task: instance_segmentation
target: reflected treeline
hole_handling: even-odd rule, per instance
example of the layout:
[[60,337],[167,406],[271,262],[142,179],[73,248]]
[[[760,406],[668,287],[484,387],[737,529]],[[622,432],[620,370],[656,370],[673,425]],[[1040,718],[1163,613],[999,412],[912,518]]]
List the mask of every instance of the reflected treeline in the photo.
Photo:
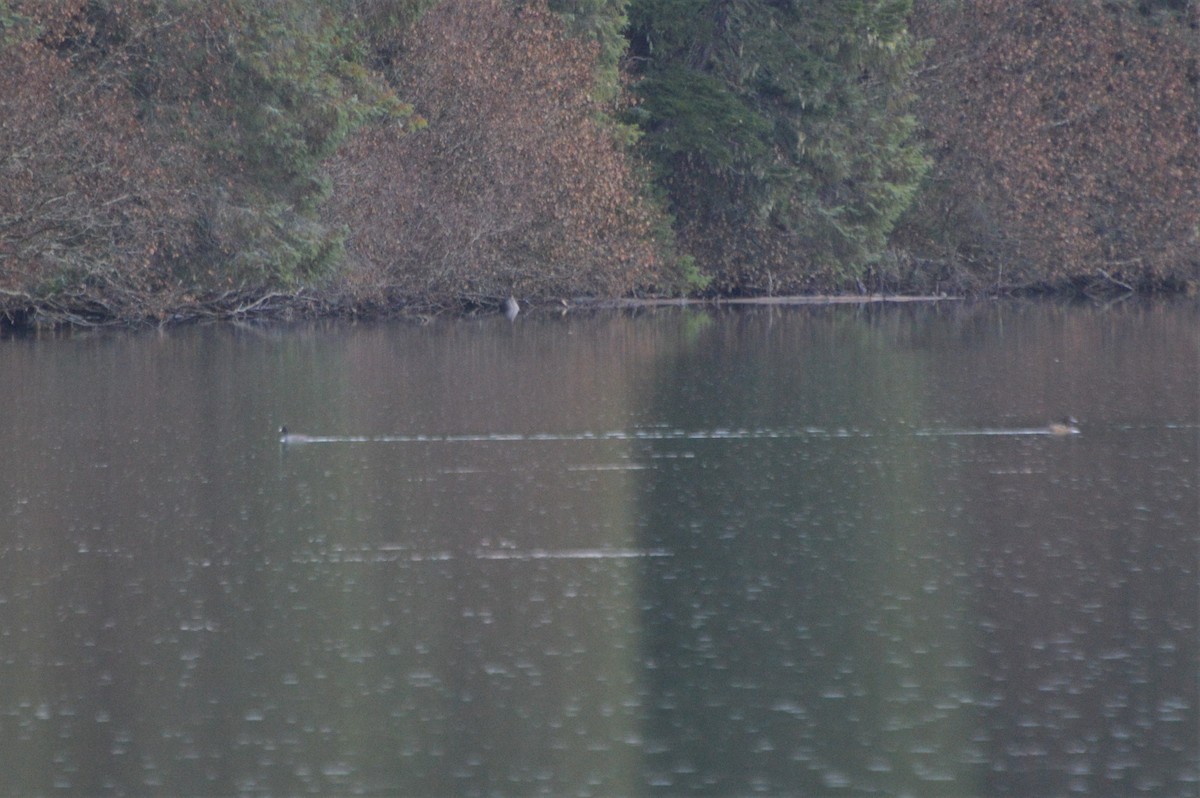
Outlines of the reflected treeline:
[[674,471],[657,471],[645,499],[649,543],[676,551],[676,558],[647,565],[646,653],[653,699],[647,721],[653,742],[647,761],[649,782],[665,794],[823,794],[835,789],[933,794],[961,794],[979,767],[945,757],[946,747],[964,740],[963,697],[969,693],[961,599],[945,559],[933,555],[957,545],[945,536],[951,515],[929,509],[928,496],[938,491],[929,449],[910,431],[926,415],[923,377],[930,354],[894,346],[893,319],[864,314],[747,314],[722,329],[728,339],[700,341],[672,364],[663,366],[654,405],[665,415],[693,405],[746,426],[849,430],[856,435],[697,446],[694,459],[679,461]]
[[[393,791],[399,794],[479,794],[589,784],[600,794],[629,794],[638,767],[637,599],[634,500],[632,441],[586,440],[585,432],[633,428],[629,396],[677,330],[626,316],[606,315],[565,325],[556,319],[412,325],[311,325],[287,331],[221,328],[171,330],[163,335],[54,341],[52,348],[19,342],[2,354],[16,394],[0,440],[11,455],[0,488],[5,517],[0,633],[12,642],[0,664],[2,792],[18,794],[164,791],[185,794]],[[485,439],[280,448],[274,432],[282,422],[305,433],[356,436],[481,434]],[[560,559],[516,556],[536,551],[585,553]],[[570,433],[545,441],[538,433]]]
[[[647,544],[677,551],[674,560],[648,562],[644,619],[650,693],[648,782],[664,794],[823,793],[935,795],[1104,793],[1155,788],[1173,795],[1196,781],[1196,517],[1195,471],[1185,472],[1196,448],[1196,393],[1156,398],[1144,409],[1120,405],[1112,384],[1137,383],[1147,396],[1186,377],[1180,363],[1195,361],[1195,340],[1184,334],[1190,317],[1135,306],[1117,312],[1041,307],[1018,309],[1016,321],[994,306],[937,314],[896,312],[845,314],[834,320],[805,315],[748,314],[662,367],[653,405],[663,415],[716,406],[739,424],[859,430],[853,437],[696,446],[695,457],[647,474]],[[1069,393],[1090,423],[1076,441],[1035,437],[915,437],[911,425],[999,425],[1036,419]],[[996,363],[1015,347],[1031,365],[1004,370]],[[1001,394],[1010,406],[987,411]]]
[[[114,793],[725,794],[1184,794],[1197,783],[1196,582],[1196,395],[1179,389],[1196,354],[1195,309],[1169,305],[1120,308],[970,307],[653,312],[568,319],[525,317],[414,325],[319,325],[280,329],[193,328],[151,335],[11,341],[0,353],[9,392],[0,442],[0,713],[0,793],[86,795]],[[1038,423],[1068,396],[1084,431],[1070,438],[917,434]],[[339,442],[280,448],[279,424]]]

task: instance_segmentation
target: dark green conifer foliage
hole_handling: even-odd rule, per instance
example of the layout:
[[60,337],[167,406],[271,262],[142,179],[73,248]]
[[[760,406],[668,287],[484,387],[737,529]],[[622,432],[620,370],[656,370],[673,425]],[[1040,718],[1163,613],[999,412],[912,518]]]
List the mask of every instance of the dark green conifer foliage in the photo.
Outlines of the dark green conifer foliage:
[[626,14],[628,0],[551,0],[548,4],[551,10],[562,16],[571,34],[595,41],[598,46],[596,65],[597,87],[603,99],[614,99],[619,91],[619,64],[627,46],[624,30],[628,22]]
[[408,110],[369,77],[362,64],[366,57],[351,22],[342,16],[296,0],[266,3],[259,0],[236,0],[231,10],[236,23],[214,77],[228,86],[230,101],[216,117],[227,116],[228,136],[215,136],[216,145],[240,162],[236,178],[229,181],[230,192],[214,205],[211,221],[222,226],[222,238],[238,247],[223,254],[237,278],[287,282],[328,274],[340,256],[341,234],[319,222],[316,211],[329,192],[320,166],[354,128],[371,116],[403,117]]
[[912,199],[926,164],[912,138],[914,123],[908,112],[907,81],[920,53],[906,29],[910,0],[633,0],[630,11],[631,56],[642,78],[638,88],[643,101],[635,116],[645,132],[644,146],[659,168],[659,178],[669,193],[682,245],[715,275],[718,289],[759,293],[802,289],[820,283],[853,281],[884,248],[893,223]]

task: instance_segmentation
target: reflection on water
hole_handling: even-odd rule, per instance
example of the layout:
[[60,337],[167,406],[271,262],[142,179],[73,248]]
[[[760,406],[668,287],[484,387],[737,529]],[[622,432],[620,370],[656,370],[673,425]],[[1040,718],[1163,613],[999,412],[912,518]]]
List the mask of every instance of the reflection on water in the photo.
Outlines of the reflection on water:
[[[2,794],[775,795],[1200,795],[1198,408],[1196,306],[1150,303],[1111,310],[1045,305],[695,313],[673,309],[642,316],[465,321],[428,326],[340,325],[283,329],[190,328],[153,335],[2,340],[7,396],[0,439],[0,789]],[[1054,436],[1044,424],[1070,412],[1082,433]],[[281,446],[281,422],[311,439]]]

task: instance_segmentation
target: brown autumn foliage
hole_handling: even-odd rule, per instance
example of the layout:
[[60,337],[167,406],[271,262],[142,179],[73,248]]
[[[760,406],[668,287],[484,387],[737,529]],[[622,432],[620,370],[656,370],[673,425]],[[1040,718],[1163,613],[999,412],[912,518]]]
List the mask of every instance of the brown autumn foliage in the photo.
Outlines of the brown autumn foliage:
[[221,79],[228,71],[233,20],[228,2],[216,2],[185,9],[153,0],[105,3],[82,0],[44,0],[9,4],[24,19],[0,46],[0,322],[33,315],[42,320],[80,322],[203,316],[223,301],[239,307],[245,295],[262,289],[230,268],[247,203],[239,193],[246,165],[216,143],[237,133],[227,122],[232,99]]
[[902,244],[934,261],[966,265],[953,279],[961,287],[991,290],[1072,284],[1079,288],[1193,285],[1200,277],[1200,71],[1197,65],[1199,12],[1192,2],[1189,18],[1162,14],[1150,19],[1121,4],[1099,0],[980,0],[958,3],[918,0],[911,20],[916,33],[931,42],[930,56],[918,79],[919,111],[934,161],[929,186],[900,239]]
[[[318,202],[318,175],[285,163],[280,181],[269,168],[298,141],[336,135],[292,120],[319,121],[354,103],[323,95],[307,69],[330,40],[315,38],[294,65],[277,52],[255,72],[246,66],[265,50],[244,29],[287,15],[280,0],[169,0],[11,0],[0,8],[30,19],[0,41],[0,321],[37,302],[57,304],[64,318],[160,318],[220,296],[251,307],[294,272],[307,279],[325,228],[301,205]],[[1003,290],[1032,286],[1200,286],[1200,2],[1180,12],[1143,16],[1126,0],[977,0],[969,3],[917,0],[911,24],[932,45],[917,88],[934,167],[926,194],[895,243],[919,256],[907,286]],[[369,22],[374,61],[429,123],[413,134],[397,123],[367,127],[328,161],[335,190],[325,217],[348,230],[348,268],[324,285],[326,299],[348,282],[351,299],[451,306],[507,296],[622,295],[660,279],[654,233],[663,223],[639,193],[645,177],[612,137],[594,88],[595,45],[570,37],[543,0],[361,0],[356,13]],[[715,254],[771,268],[795,248],[702,222],[683,204],[681,239],[710,241]],[[255,131],[243,123],[281,110],[280,96],[302,98],[279,125]]]
[[501,0],[444,0],[427,11],[400,43],[403,68],[401,92],[427,122],[427,128],[403,135],[389,127],[363,129],[333,160],[334,190],[329,206],[333,218],[348,228],[349,281],[361,297],[408,298],[435,306],[493,301],[510,295],[547,298],[586,294],[618,296],[654,279],[659,264],[652,235],[653,213],[638,192],[633,164],[599,120],[600,104],[592,97],[594,44],[567,35],[560,19],[540,0],[519,5]]
[[36,290],[47,281],[73,284],[73,291],[87,293],[90,285],[119,285],[137,293],[158,289],[151,266],[163,242],[179,234],[184,205],[163,165],[175,148],[170,142],[156,139],[143,124],[126,84],[111,72],[101,80],[94,66],[97,30],[96,20],[88,18],[85,0],[55,0],[34,5],[27,11],[40,32],[39,38],[11,43],[0,51],[0,289],[10,294]]

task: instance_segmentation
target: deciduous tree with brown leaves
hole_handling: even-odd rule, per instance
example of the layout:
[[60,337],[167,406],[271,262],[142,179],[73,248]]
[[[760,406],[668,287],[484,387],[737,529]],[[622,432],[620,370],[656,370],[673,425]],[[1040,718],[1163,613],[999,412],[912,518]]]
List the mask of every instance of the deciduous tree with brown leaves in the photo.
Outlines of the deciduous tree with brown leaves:
[[561,19],[540,0],[516,5],[504,0],[444,0],[428,10],[404,36],[401,49],[403,93],[426,122],[426,128],[403,137],[387,125],[365,129],[333,159],[332,218],[347,226],[352,281],[367,294],[414,297],[433,304],[485,303],[509,296],[622,295],[657,278],[658,258],[652,236],[655,213],[638,192],[635,166],[602,121],[601,106],[593,94],[595,43],[568,35]]
[[999,290],[1071,284],[1083,290],[1143,288],[1200,281],[1200,12],[1196,3],[1163,5],[1159,10],[1103,0],[982,0],[960,4],[917,0],[913,28],[931,41],[930,57],[919,77],[920,111],[935,164],[924,198],[903,232],[905,243],[932,260],[961,265],[954,280],[967,287]]
[[25,16],[11,14],[0,50],[0,288],[9,293],[59,294],[67,305],[76,297],[83,306],[100,297],[87,295],[98,286],[117,286],[141,294],[158,289],[153,267],[164,241],[180,236],[185,229],[186,200],[177,189],[183,174],[167,175],[164,166],[179,149],[174,141],[158,136],[143,123],[131,86],[121,78],[122,62],[110,60],[103,70],[95,65],[109,57],[112,45],[103,40],[106,21],[89,12],[85,0],[53,0],[27,6]]
[[217,0],[202,4],[179,0],[0,0],[0,292],[0,317],[25,313],[21,308],[60,309],[65,319],[134,319],[184,315],[200,307],[263,293],[328,276],[338,261],[340,236],[320,221],[315,210],[326,192],[319,166],[354,126],[369,118],[403,119],[406,109],[361,63],[350,21],[328,9],[299,0]]

